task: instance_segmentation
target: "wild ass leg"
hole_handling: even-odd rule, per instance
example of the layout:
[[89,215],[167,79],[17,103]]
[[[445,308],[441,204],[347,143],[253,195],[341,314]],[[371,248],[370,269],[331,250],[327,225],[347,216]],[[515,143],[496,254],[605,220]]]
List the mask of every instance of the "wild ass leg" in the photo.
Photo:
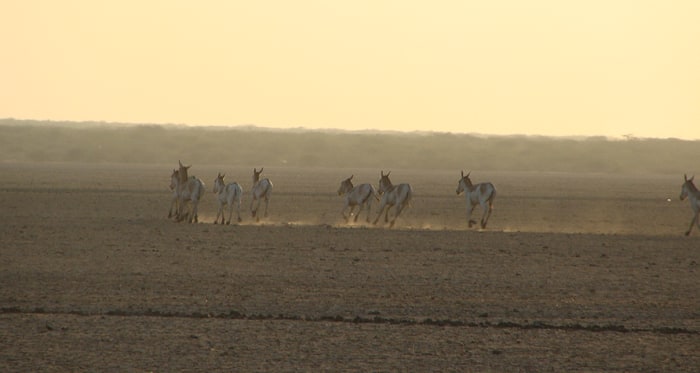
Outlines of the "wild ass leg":
[[176,222],[180,222],[187,218],[186,201],[184,197],[179,197],[176,209]]
[[698,213],[697,211],[694,215],[692,220],[691,221],[689,228],[685,234],[686,236],[690,235],[691,232],[694,224],[696,224],[698,220]]
[[219,201],[219,210],[217,213],[217,220],[215,220],[215,222],[216,224],[220,215],[222,226],[225,222],[225,208],[227,204],[225,202]]
[[382,202],[380,202],[379,210],[377,214],[377,216],[373,223],[375,225],[376,225],[382,215],[384,210],[386,206],[386,204],[383,200]]
[[171,202],[168,218],[170,218],[173,216],[173,212],[175,212],[176,215],[177,213],[177,197],[174,197]]
[[[254,197],[253,198],[251,202],[251,208],[250,206],[252,217],[257,219],[258,222],[259,220],[260,219],[256,217],[257,212],[257,208],[259,207],[260,200]],[[257,201],[257,205],[256,207],[256,203]]]
[[483,211],[482,217],[481,220],[481,229],[485,229],[492,210],[492,204],[490,203],[485,203],[481,204]]
[[[233,208],[233,200],[230,200],[228,204],[229,210],[229,214],[228,221],[225,223],[228,225],[230,224],[232,216]],[[222,223],[223,225],[223,220]]]
[[198,201],[196,200],[192,200],[192,211],[191,213],[188,221],[191,223],[194,222],[194,223],[198,223]]
[[[216,218],[215,219],[214,224],[218,224],[219,216],[222,215],[223,215],[223,205],[221,201],[219,200],[217,200],[218,207],[217,212]],[[223,220],[222,223],[223,225]]]
[[372,202],[371,199],[368,199],[366,203],[367,203],[367,209],[366,222],[368,223],[370,222],[371,210],[371,206]]
[[175,201],[175,207],[173,217],[175,221],[179,221],[180,215],[180,199],[178,196]]
[[181,206],[179,214],[177,219],[176,220],[177,222],[181,222],[186,220],[187,219],[189,221],[190,212],[182,206]]
[[354,218],[354,222],[357,222],[358,219],[360,214],[361,214],[364,208],[364,203],[360,203],[359,206],[358,212],[356,213]]
[[385,215],[385,223],[388,223],[389,221],[388,217],[390,209],[394,206],[393,205],[389,205],[386,210]]
[[476,224],[476,221],[472,220],[471,217],[474,206],[469,201],[467,202],[466,215],[468,223],[468,227],[470,228],[473,226],[472,225]]
[[267,218],[268,214],[269,195],[269,192],[267,193],[265,197],[265,204],[264,217]]
[[[350,204],[350,208],[346,217],[346,222],[350,223],[350,219],[354,214],[356,217],[355,210],[355,209],[357,205],[352,204],[351,206]],[[355,219],[356,221],[356,218]]]
[[390,227],[393,227],[397,218],[398,218],[401,213],[405,207],[406,205],[403,203],[396,205],[396,212],[392,221],[391,222]]
[[240,214],[240,210],[241,204],[240,197],[237,201],[237,221],[240,223],[242,220]]
[[356,212],[355,214],[355,208],[358,206],[356,205],[351,205],[347,217],[347,221],[349,221],[352,216],[357,216]]
[[[349,215],[346,216],[345,212],[347,209],[349,205],[349,201],[347,200],[346,200],[342,209],[341,210],[341,215],[347,223],[349,220]],[[350,211],[350,215],[352,212],[352,208]]]

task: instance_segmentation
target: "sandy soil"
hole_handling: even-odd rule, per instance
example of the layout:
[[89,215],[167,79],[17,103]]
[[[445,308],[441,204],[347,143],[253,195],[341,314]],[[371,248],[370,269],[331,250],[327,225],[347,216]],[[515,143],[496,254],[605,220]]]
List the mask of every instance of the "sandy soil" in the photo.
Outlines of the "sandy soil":
[[[492,180],[499,192],[488,230],[468,230],[464,215],[464,199],[455,195],[459,171],[392,170],[392,181],[412,183],[415,201],[392,229],[364,224],[346,225],[339,213],[342,202],[335,192],[341,179],[355,173],[354,181],[377,183],[380,170],[264,169],[275,185],[267,220],[255,225],[248,212],[251,168],[193,166],[190,173],[204,179],[208,189],[200,205],[200,224],[175,223],[166,218],[170,201],[169,178],[172,166],[83,165],[79,164],[0,164],[0,198],[5,216],[0,231],[0,371],[612,371],[697,371],[700,361],[700,230],[683,237],[692,214],[687,202],[678,201],[682,175],[633,176],[472,172],[473,182]],[[226,226],[212,224],[216,211],[211,183],[219,170],[244,185],[244,223]]]

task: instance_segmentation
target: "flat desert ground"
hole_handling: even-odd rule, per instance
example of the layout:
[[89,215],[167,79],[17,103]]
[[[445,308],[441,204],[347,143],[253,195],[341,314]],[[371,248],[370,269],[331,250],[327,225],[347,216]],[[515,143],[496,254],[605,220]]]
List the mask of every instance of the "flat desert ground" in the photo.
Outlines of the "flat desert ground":
[[[678,200],[683,175],[638,175],[471,172],[473,182],[492,181],[498,190],[492,218],[486,230],[467,229],[464,197],[455,194],[460,170],[391,170],[391,181],[412,183],[414,201],[392,228],[364,223],[346,224],[340,214],[343,199],[335,193],[341,180],[353,173],[355,182],[377,183],[381,169],[326,169],[265,167],[264,174],[275,184],[267,218],[256,224],[249,214],[252,167],[193,165],[189,172],[207,183],[197,224],[177,223],[167,218],[170,201],[169,178],[174,165],[0,164],[0,200],[3,214],[0,236],[0,371],[111,371],[116,372],[235,371],[697,371],[700,366],[700,230],[684,236],[692,215],[688,202]],[[241,224],[213,225],[216,207],[212,186],[217,172],[226,172],[227,181],[238,181],[245,191]]]

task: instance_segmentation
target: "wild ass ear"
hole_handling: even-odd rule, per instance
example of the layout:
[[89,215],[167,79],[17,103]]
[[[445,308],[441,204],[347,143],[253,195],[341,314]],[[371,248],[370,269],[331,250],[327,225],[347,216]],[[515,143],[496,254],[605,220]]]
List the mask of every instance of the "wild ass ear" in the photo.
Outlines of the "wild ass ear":
[[386,175],[384,175],[388,177],[390,175],[391,171],[388,171]]
[[385,176],[383,172],[383,170],[382,171],[381,169],[380,174],[383,178]]
[[464,178],[464,173],[462,169],[461,172],[461,177]]
[[469,177],[471,172],[470,170],[466,176],[468,179]]
[[354,174],[353,174],[347,179],[348,181],[352,180],[352,179],[354,176]]

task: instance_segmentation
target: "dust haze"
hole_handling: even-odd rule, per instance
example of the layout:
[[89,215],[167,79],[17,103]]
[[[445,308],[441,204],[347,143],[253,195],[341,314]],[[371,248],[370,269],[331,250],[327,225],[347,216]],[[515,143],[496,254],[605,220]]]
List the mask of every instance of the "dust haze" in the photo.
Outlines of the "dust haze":
[[564,138],[529,136],[490,136],[444,133],[357,132],[308,130],[277,130],[254,127],[191,127],[172,125],[125,125],[96,122],[66,122],[1,119],[0,124],[0,162],[65,162],[171,164],[179,159],[197,165],[226,165],[237,166],[363,168],[386,169],[396,168],[458,170],[462,169],[500,171],[635,173],[675,174],[694,173],[699,142],[674,139],[639,139],[631,137],[621,140],[613,140],[602,137]]
[[[116,371],[177,371],[190,369],[239,371],[382,370],[569,371],[698,371],[700,338],[700,300],[697,289],[700,233],[683,236],[693,215],[687,201],[678,200],[683,172],[692,173],[697,142],[670,140],[561,139],[530,137],[488,137],[448,134],[412,134],[160,126],[129,126],[0,120],[0,166],[4,219],[0,229],[2,252],[0,267],[0,286],[0,339],[14,342],[3,348],[0,371],[80,371],[93,366]],[[363,213],[356,224],[347,224],[341,215],[342,199],[336,192],[340,181],[353,173],[355,183],[377,183],[381,170],[390,170],[393,183],[411,182],[413,201],[390,230],[387,224],[367,224]],[[178,159],[193,165],[189,173],[207,183],[198,208],[200,224],[175,223],[167,217],[174,193],[167,186]],[[455,195],[461,169],[470,169],[473,182],[492,181],[499,192],[486,230],[468,229],[464,195]],[[243,187],[240,224],[213,225],[218,206],[212,180],[222,171]],[[253,167],[261,167],[274,184],[268,217],[257,223],[250,212]],[[376,201],[369,217],[379,214]],[[477,221],[483,212],[478,207],[473,216]]]

